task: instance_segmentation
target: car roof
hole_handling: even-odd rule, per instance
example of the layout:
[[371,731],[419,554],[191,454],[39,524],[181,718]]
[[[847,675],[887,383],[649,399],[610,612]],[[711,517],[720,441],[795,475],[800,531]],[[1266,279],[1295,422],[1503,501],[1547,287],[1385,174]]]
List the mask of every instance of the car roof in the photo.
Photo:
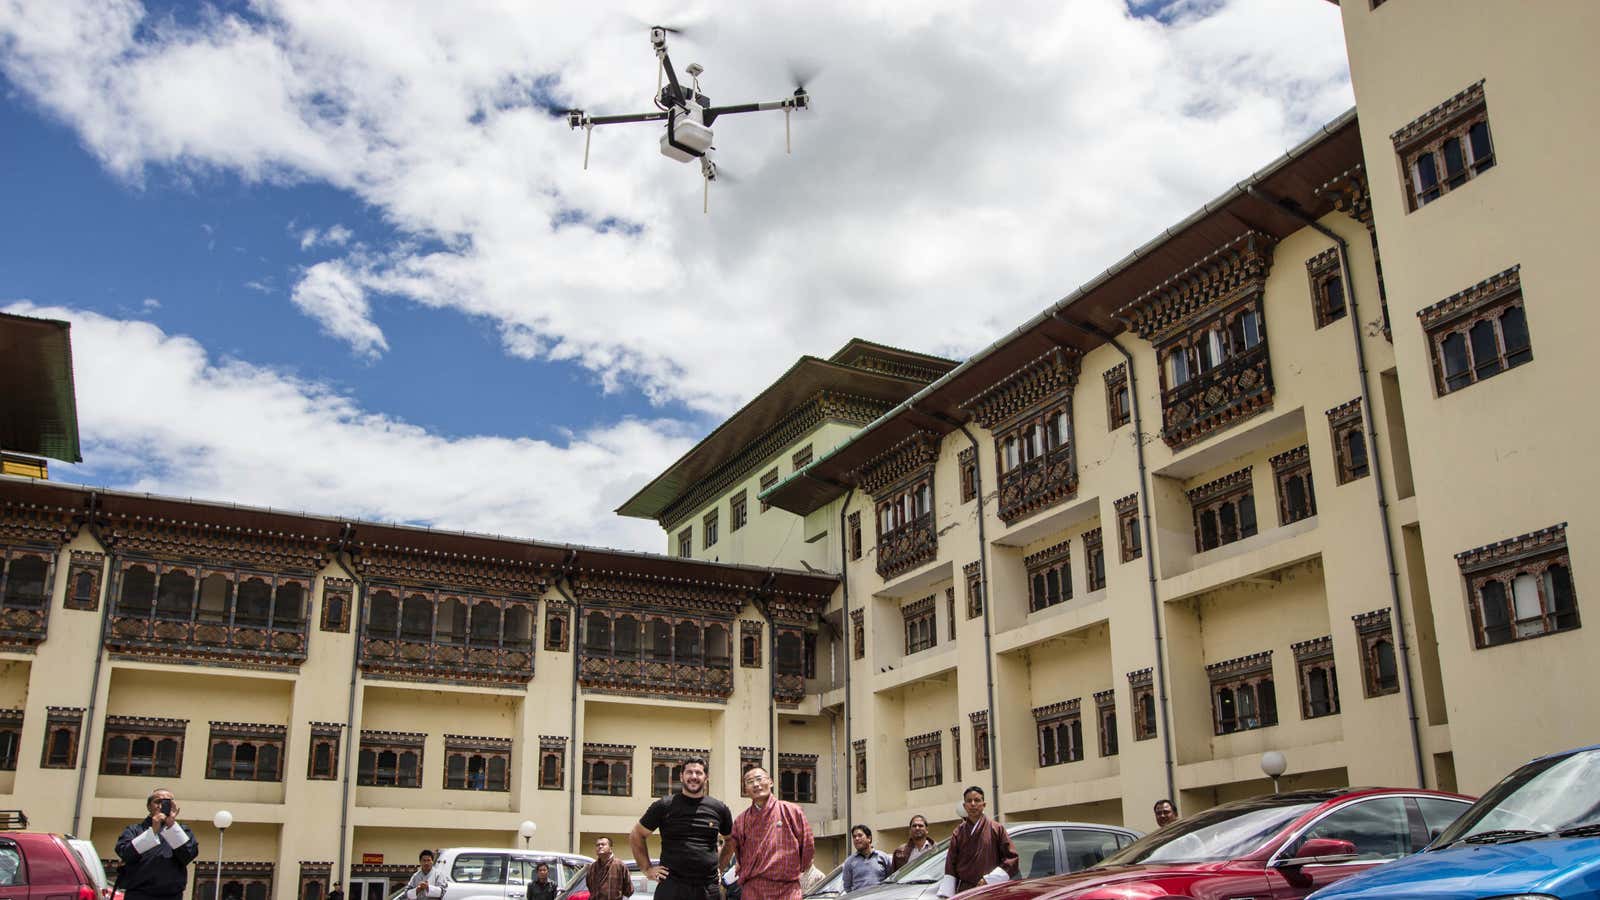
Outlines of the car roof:
[[537,857],[551,859],[592,861],[592,857],[584,855],[562,851],[551,851],[536,849],[508,848],[503,847],[453,847],[439,849],[436,853],[436,858],[440,858],[457,855],[463,853],[504,853],[527,857]]
[[1071,821],[1020,821],[1004,823],[1008,833],[1026,828],[1057,827],[1102,830],[1133,834],[1138,834],[1136,830],[1121,826],[1098,823]]
[[1593,744],[1554,753],[1547,754],[1535,758],[1529,762],[1536,762],[1541,760],[1568,756],[1587,751],[1600,750],[1600,744]]

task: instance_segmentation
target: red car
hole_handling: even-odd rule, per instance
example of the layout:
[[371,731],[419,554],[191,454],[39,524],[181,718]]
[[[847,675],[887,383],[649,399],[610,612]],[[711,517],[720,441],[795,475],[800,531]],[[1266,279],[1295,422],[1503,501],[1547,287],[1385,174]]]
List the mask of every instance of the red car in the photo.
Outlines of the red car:
[[0,831],[0,900],[99,900],[105,878],[98,859],[89,853],[92,863],[87,861],[82,850],[75,848],[69,838],[55,834],[25,831]]
[[1226,803],[1170,824],[1103,860],[1099,865],[1078,873],[997,884],[962,894],[959,900],[1144,900],[1173,897],[1207,900],[1297,900],[1328,884],[1419,850],[1471,805],[1469,797],[1432,791],[1391,789],[1345,789],[1286,793]]

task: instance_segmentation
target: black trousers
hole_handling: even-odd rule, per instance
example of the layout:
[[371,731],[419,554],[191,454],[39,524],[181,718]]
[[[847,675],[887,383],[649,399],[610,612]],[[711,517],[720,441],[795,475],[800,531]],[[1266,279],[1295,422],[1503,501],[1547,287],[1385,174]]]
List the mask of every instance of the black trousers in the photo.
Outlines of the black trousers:
[[654,896],[655,900],[722,900],[718,881],[714,878],[705,882],[693,881],[670,876],[658,883]]

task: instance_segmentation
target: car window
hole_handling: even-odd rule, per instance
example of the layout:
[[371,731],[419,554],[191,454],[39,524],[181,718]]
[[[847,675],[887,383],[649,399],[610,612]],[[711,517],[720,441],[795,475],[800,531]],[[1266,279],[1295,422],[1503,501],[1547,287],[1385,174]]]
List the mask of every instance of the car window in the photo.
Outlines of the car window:
[[1414,798],[1419,808],[1431,840],[1436,838],[1470,807],[1468,802],[1432,797]]
[[[1405,797],[1381,797],[1352,803],[1333,811],[1307,829],[1296,843],[1296,849],[1308,839],[1321,838],[1349,841],[1355,846],[1358,861],[1382,861],[1398,859],[1413,852],[1411,834]],[[1295,851],[1291,850],[1287,855],[1292,856]]]
[[1518,769],[1486,793],[1471,809],[1449,827],[1436,845],[1440,847],[1474,835],[1502,829],[1552,831],[1600,823],[1600,806],[1594,803],[1593,785],[1600,782],[1600,749],[1589,749],[1562,756],[1543,758]]
[[1268,798],[1227,804],[1180,820],[1140,839],[1103,861],[1108,865],[1123,865],[1231,860],[1258,849],[1269,839],[1300,817],[1321,805],[1317,800]]
[[1065,872],[1076,872],[1098,864],[1102,859],[1116,851],[1119,846],[1118,833],[1085,828],[1069,828],[1062,831],[1063,840],[1065,848]]
[[504,884],[506,879],[506,856],[502,854],[466,853],[458,855],[451,869],[451,880],[464,883],[489,884]]
[[947,839],[909,865],[892,874],[887,880],[899,883],[934,883],[942,878],[949,841]]
[[92,843],[87,840],[75,838],[68,838],[67,843],[97,888],[105,888],[108,883],[103,865]]
[[1057,865],[1055,843],[1052,829],[1040,829],[1012,836],[1012,841],[1019,858],[1018,867],[1020,878],[1037,878],[1057,874],[1060,870]]
[[533,872],[533,862],[514,856],[507,859],[506,869],[505,884],[521,886],[532,880]]
[[17,848],[10,844],[2,844],[0,848],[0,886],[12,886],[26,883],[25,875],[20,855]]

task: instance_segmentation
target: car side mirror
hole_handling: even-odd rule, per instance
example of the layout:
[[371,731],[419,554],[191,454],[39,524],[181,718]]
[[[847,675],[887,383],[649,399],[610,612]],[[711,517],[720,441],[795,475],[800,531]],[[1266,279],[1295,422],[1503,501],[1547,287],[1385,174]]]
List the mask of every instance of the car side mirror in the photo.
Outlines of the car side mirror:
[[1335,864],[1355,861],[1360,857],[1353,843],[1346,840],[1330,838],[1310,838],[1300,845],[1295,857],[1280,859],[1277,863],[1278,867],[1296,867],[1311,864]]

